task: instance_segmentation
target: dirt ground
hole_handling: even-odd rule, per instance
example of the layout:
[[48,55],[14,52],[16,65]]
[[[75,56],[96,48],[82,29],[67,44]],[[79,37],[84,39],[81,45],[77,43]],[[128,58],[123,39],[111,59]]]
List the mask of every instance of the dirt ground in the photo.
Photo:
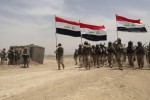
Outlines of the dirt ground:
[[126,63],[123,71],[119,70],[117,66],[113,67],[114,68],[104,67],[98,68],[92,67],[91,70],[85,70],[85,68],[77,68],[80,66],[74,65],[74,61],[72,57],[65,57],[64,59],[66,67],[64,70],[57,70],[57,64],[55,60],[55,57],[45,57],[44,65],[40,65],[32,62],[29,68],[20,68],[20,66],[16,66],[0,65],[0,100],[150,100],[150,68],[148,68],[148,64],[145,64],[145,66],[142,71],[138,69],[137,65],[133,68],[129,68],[127,64]]

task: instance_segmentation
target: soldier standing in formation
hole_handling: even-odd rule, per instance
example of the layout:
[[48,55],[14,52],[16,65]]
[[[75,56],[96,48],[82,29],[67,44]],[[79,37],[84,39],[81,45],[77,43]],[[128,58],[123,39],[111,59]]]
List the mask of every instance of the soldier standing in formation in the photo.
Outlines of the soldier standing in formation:
[[65,66],[63,62],[64,49],[63,48],[61,44],[62,43],[59,43],[56,51],[56,57],[58,65],[58,70],[60,70],[60,63],[62,66],[64,70]]
[[121,39],[119,37],[117,40],[116,49],[115,47],[116,53],[116,54],[118,65],[120,70],[124,70],[123,69],[124,55],[123,56],[124,48],[122,42],[121,44]]
[[92,62],[93,66],[96,66],[96,56],[95,49],[95,45],[92,45],[91,52]]
[[128,43],[127,51],[128,61],[130,66],[133,67],[134,67],[135,55],[135,48],[133,47],[133,43],[134,42],[130,41]]
[[140,69],[142,69],[144,66],[144,58],[145,52],[144,47],[143,47],[141,42],[136,43],[139,45],[136,47],[136,50],[137,60],[139,68]]
[[112,44],[112,42],[110,42],[109,41],[107,50],[108,54],[107,58],[108,60],[109,65],[112,69],[113,65],[113,60],[115,53],[115,49]]
[[147,51],[146,58],[150,68],[150,42],[147,48]]
[[91,65],[91,56],[90,58],[91,51],[91,47],[86,40],[84,43],[83,49],[83,53],[84,63],[86,69],[90,69]]
[[12,47],[10,47],[10,49],[8,51],[8,56],[9,62],[8,60],[8,65],[14,65],[14,51]]
[[75,65],[79,64],[77,62],[78,54],[78,50],[76,48],[74,54]]
[[4,62],[6,59],[6,49],[4,48],[1,52],[1,57],[0,55],[1,59],[1,64],[4,64]]
[[79,62],[79,66],[81,66],[82,68],[83,64],[83,48],[81,44],[79,44],[78,53]]
[[[27,68],[29,67],[29,59],[30,61],[29,56],[29,50],[28,52],[27,48],[25,48],[22,55],[23,58],[24,68]],[[26,67],[26,66],[27,66],[28,67]]]
[[100,63],[102,51],[100,47],[99,48],[99,44],[96,44],[95,52],[96,56],[95,59],[96,57],[96,62],[97,68],[101,68],[100,67],[101,61]]

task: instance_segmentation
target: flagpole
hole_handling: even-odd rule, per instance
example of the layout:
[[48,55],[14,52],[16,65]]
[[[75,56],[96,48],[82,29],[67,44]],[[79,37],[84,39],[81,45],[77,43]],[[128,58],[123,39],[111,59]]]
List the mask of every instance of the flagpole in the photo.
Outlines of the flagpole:
[[56,14],[55,16],[55,33],[56,45],[56,50],[57,48],[57,39],[56,28]]
[[[82,34],[80,29],[81,37],[81,44],[83,44],[82,39]],[[80,21],[79,19],[79,23],[80,25]]]
[[[117,38],[118,40],[118,34],[117,23],[117,18],[116,21],[116,26]],[[117,17],[117,14],[116,15]]]

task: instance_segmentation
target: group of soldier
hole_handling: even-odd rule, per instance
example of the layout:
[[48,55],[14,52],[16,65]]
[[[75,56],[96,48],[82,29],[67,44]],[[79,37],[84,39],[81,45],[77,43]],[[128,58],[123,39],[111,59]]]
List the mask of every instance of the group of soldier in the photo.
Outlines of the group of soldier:
[[[110,67],[112,68],[116,62],[120,70],[123,70],[124,63],[126,62],[126,59],[128,59],[129,66],[134,68],[134,64],[136,60],[137,62],[138,68],[141,69],[144,67],[144,58],[146,54],[146,59],[149,65],[150,65],[150,42],[148,46],[146,46],[142,45],[142,42],[137,42],[137,46],[134,46],[132,41],[128,41],[128,46],[126,48],[124,44],[123,45],[120,38],[119,37],[116,41],[112,42],[108,42],[108,47],[102,44],[90,45],[86,40],[83,45],[81,44],[80,43],[78,49],[75,49],[74,56],[75,63],[77,66],[77,64],[81,67],[86,67],[84,68],[89,69],[93,66],[95,66],[98,68],[105,66],[106,64]],[[56,51],[57,58],[58,64],[58,68],[60,71],[60,65],[61,63],[64,69],[63,57],[64,48],[59,44]]]
[[21,58],[23,58],[23,61],[24,67],[29,67],[29,53],[26,47],[24,48],[23,52],[21,51],[19,47],[13,48],[14,47],[10,47],[10,48],[6,53],[6,49],[5,48],[0,52],[0,56],[1,60],[0,64],[3,65],[5,64],[5,62],[9,65],[20,65],[21,61]]

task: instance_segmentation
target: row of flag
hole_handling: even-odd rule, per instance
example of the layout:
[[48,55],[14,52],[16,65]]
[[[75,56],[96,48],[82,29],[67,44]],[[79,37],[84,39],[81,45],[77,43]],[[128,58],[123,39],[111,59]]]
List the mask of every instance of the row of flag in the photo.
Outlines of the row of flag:
[[[100,41],[107,40],[107,35],[106,30],[104,25],[102,25],[100,26],[87,24],[74,21],[67,20],[59,17],[55,16],[56,26],[56,33],[58,34],[67,35],[75,37],[79,37],[84,38],[88,40],[95,41]],[[136,20],[130,19],[120,16],[116,15],[117,29],[117,31],[134,32],[147,32],[146,27],[145,29],[145,25],[140,22],[140,19]]]

